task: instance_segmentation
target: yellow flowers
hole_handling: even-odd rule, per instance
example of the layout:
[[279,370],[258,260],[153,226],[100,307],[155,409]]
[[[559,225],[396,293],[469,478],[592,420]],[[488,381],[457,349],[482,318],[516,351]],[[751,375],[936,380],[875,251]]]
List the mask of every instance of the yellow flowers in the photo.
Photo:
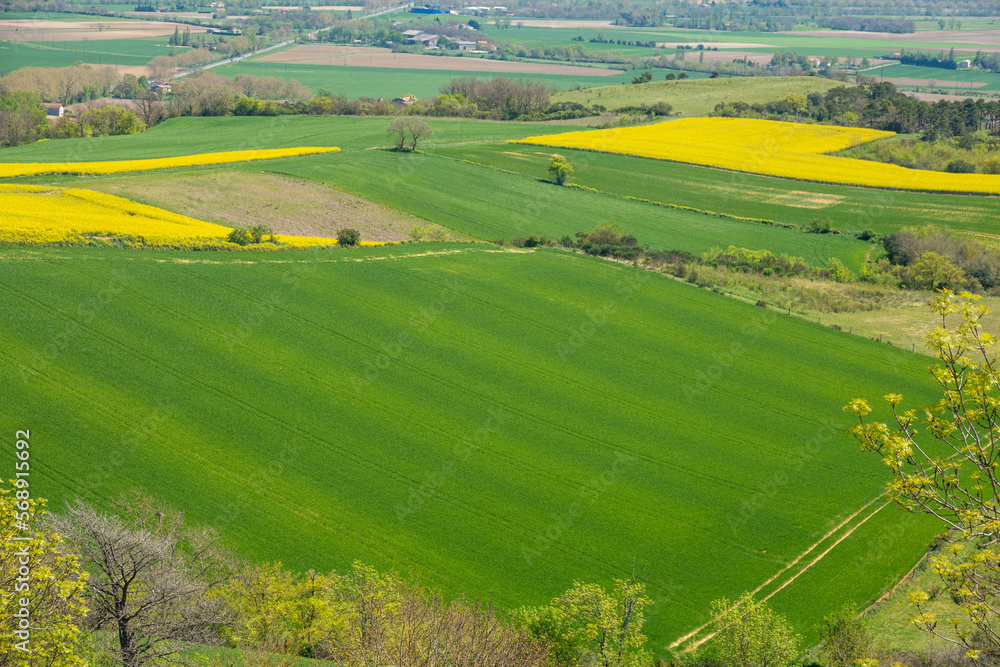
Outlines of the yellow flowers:
[[972,174],[957,174],[908,169],[894,165],[824,154],[890,136],[894,133],[860,128],[851,128],[749,119],[714,118],[691,118],[638,127],[578,132],[531,137],[516,142],[564,148],[574,148],[669,160],[733,170],[802,180],[897,189],[1000,194],[1000,175]]
[[[192,240],[212,241],[216,246],[225,246],[230,228],[181,215],[112,195],[82,189],[41,186],[0,184],[0,243],[15,244],[62,243],[76,245],[91,240],[125,236],[141,237],[140,245],[167,246],[182,244],[189,245]],[[335,239],[312,237],[277,236],[280,243],[298,247],[321,247],[337,244]]]
[[0,163],[0,178],[4,178],[45,174],[105,174],[198,165],[205,165],[296,156],[339,151],[337,147],[297,147],[291,148],[252,150],[207,153],[175,157],[147,159],[89,162],[59,163]]

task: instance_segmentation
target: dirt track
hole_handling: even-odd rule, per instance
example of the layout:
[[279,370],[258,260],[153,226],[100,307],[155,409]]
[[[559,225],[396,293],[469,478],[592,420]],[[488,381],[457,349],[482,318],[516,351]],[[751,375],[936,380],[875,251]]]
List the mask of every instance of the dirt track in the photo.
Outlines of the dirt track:
[[392,52],[388,49],[369,47],[353,47],[329,45],[300,45],[288,50],[261,57],[256,61],[296,64],[303,64],[431,70],[455,70],[473,72],[519,73],[536,74],[559,74],[581,76],[610,76],[620,74],[622,70],[584,67],[568,65],[503,61],[469,57],[434,56]]

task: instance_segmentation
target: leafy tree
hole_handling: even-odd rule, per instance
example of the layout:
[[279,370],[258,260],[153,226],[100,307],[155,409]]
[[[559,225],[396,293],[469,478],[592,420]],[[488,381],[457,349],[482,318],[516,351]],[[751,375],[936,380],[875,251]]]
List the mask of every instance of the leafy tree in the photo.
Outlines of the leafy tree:
[[253,226],[248,230],[254,244],[263,243],[265,235],[270,235],[272,243],[275,239],[271,229],[267,225],[259,224]]
[[920,255],[913,264],[911,268],[912,281],[915,287],[934,290],[944,287],[949,288],[956,288],[961,287],[966,283],[963,271],[952,263],[948,257],[932,251],[927,251]]
[[1000,652],[999,611],[994,603],[1000,594],[1000,495],[1000,471],[996,463],[1000,448],[996,435],[1000,427],[1000,369],[995,348],[998,339],[985,331],[982,319],[990,311],[978,303],[980,296],[945,289],[930,305],[942,324],[926,337],[938,363],[930,372],[943,393],[941,400],[920,410],[902,408],[903,396],[891,392],[883,397],[892,410],[892,423],[865,420],[873,410],[867,399],[855,398],[843,409],[858,416],[859,423],[849,430],[864,451],[876,453],[892,474],[887,494],[907,511],[932,515],[941,520],[947,549],[930,559],[930,568],[939,576],[966,619],[979,632],[970,632],[961,619],[942,620],[926,608],[929,597],[924,591],[913,591],[910,597],[918,612],[910,623],[954,645],[966,648],[970,657],[977,657],[981,650],[994,659]]
[[826,667],[854,667],[861,661],[874,659],[876,650],[874,639],[868,628],[857,618],[858,614],[856,606],[851,603],[843,605],[840,611],[828,614],[819,628],[820,642],[820,651]]
[[551,182],[560,185],[564,185],[568,177],[574,172],[573,168],[563,156],[559,155],[553,155],[550,162],[548,170]]
[[360,234],[357,230],[350,228],[339,229],[337,233],[338,245],[345,248],[354,247],[358,245],[361,239]]
[[639,580],[634,569],[630,578],[616,578],[610,591],[599,584],[574,582],[573,587],[544,607],[519,609],[514,616],[517,622],[537,636],[550,642],[554,658],[560,663],[594,664],[603,667],[621,667],[641,665],[649,659],[645,649],[646,638],[642,631],[644,620],[643,609],[653,602],[645,595],[645,583]]
[[[392,120],[387,128],[387,133],[391,135],[396,134],[396,150],[400,151],[409,152],[415,151],[419,140],[434,133],[430,127],[423,121],[417,118],[416,117],[397,117]],[[406,146],[408,138],[410,143],[409,147]]]
[[[0,635],[0,665],[38,664],[53,667],[82,667],[86,665],[79,627],[87,611],[84,597],[87,575],[81,568],[78,557],[70,551],[59,533],[53,529],[44,516],[45,500],[18,498],[16,493],[25,491],[16,481],[13,489],[0,488],[0,574],[0,617],[4,631]],[[26,581],[19,581],[21,561],[26,555],[29,571]],[[27,610],[31,625],[26,631],[18,626],[23,609]],[[18,520],[27,523],[27,531],[18,526]],[[31,537],[30,541],[19,541],[23,537]],[[27,601],[27,606],[21,607],[22,600]]]
[[722,663],[730,667],[784,667],[795,662],[799,652],[800,640],[792,631],[784,617],[774,613],[764,601],[756,601],[751,593],[745,593],[735,604],[724,598],[713,602],[712,612],[715,628],[714,648],[717,652]]
[[253,242],[253,238],[248,230],[240,229],[233,229],[227,237],[227,241],[234,244],[242,246],[250,245]]
[[613,220],[607,220],[598,223],[590,233],[586,235],[582,241],[600,245],[619,245],[625,230],[621,225]]

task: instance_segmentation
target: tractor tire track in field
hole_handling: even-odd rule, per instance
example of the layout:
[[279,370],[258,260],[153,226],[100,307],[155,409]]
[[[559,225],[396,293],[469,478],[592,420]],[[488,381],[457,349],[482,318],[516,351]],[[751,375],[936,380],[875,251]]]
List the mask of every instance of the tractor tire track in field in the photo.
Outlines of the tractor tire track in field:
[[[600,438],[495,398],[408,362],[396,359],[396,363],[412,372],[463,394],[477,396],[485,403],[500,407],[503,411],[521,416],[525,420],[537,423],[554,431],[561,432],[578,440],[588,442],[602,449],[623,453],[657,466],[680,473],[692,478],[714,481],[721,486],[744,491],[756,491],[756,488],[658,459],[648,454]],[[272,306],[289,318],[297,319],[311,327],[334,335],[376,353],[381,352],[378,348],[355,339],[343,333],[311,320],[293,310]],[[196,274],[191,274],[197,278],[224,288],[252,302],[253,296],[231,285]],[[736,543],[732,545],[749,554],[760,555],[752,547]],[[564,484],[585,488],[585,484],[563,479]],[[420,422],[412,422],[419,426],[436,431],[436,427]],[[643,512],[653,517],[660,517],[656,512],[642,508]],[[705,535],[716,535],[711,530],[699,529]],[[347,390],[330,386],[339,391]],[[363,394],[353,394],[360,398]]]
[[[257,485],[249,484],[247,478],[234,473],[224,466],[214,464],[193,449],[181,447],[177,441],[168,440],[159,433],[151,432],[148,436],[170,450],[183,452],[189,460],[193,460],[205,470],[236,484],[241,488],[262,497],[281,500],[275,503],[290,512],[298,515],[330,532],[337,534],[349,533],[352,540],[373,553],[393,552],[393,559],[416,566],[415,562],[407,556],[407,551],[400,545],[396,551],[383,542],[376,543],[366,538],[364,533],[350,529],[348,521],[343,521],[335,527],[325,518],[273,489],[265,489]],[[56,387],[66,394],[74,396],[79,404],[93,408],[106,423],[115,423],[124,429],[134,426],[129,413],[115,411],[49,374],[25,365],[0,350],[0,355],[13,365],[28,369],[51,386]],[[84,488],[83,493],[98,503],[107,500]],[[72,490],[81,489],[80,485],[61,483],[62,487]],[[53,470],[60,478],[68,477]]]
[[[883,492],[858,509],[814,543],[781,570],[750,592],[755,595],[777,580],[838,532],[859,515],[885,496],[887,492]],[[876,514],[889,505],[890,501],[881,505],[857,523],[853,525],[842,534],[836,536],[834,543],[760,600],[765,602],[792,583],[801,575],[818,563],[836,547]],[[676,649],[713,623],[715,618],[679,638],[666,647],[670,650]],[[694,641],[683,651],[688,652],[696,649],[707,641],[714,637],[715,633],[711,633]],[[739,603],[729,608],[734,609]]]
[[[88,326],[66,314],[1,282],[9,291],[37,304],[58,317],[72,321],[90,332],[94,336],[112,343],[121,349],[157,368],[162,373],[181,380],[187,380],[188,385],[195,385],[225,398],[233,405],[238,405],[247,412],[271,421],[286,431],[313,442],[328,450],[337,452],[362,467],[369,467],[381,471],[390,479],[420,489],[423,483],[363,457],[344,447],[339,447],[312,433],[299,428],[278,417],[218,388],[201,381],[187,374],[176,371],[155,359],[112,337]],[[442,497],[451,504],[484,520],[498,522],[507,526],[510,532],[519,533],[526,538],[535,537],[534,533],[527,528],[513,522],[501,515],[490,512],[454,495],[438,492]],[[614,568],[614,564],[600,559],[590,553],[562,545],[553,545],[552,549],[569,557],[599,565],[604,568]],[[295,505],[302,512],[311,512],[306,508]]]
[[[632,361],[639,368],[648,370],[651,365],[656,373],[682,381],[690,379],[681,373],[656,365],[656,359],[646,360],[624,353],[618,348],[592,340],[588,344],[613,356]],[[490,302],[471,294],[465,294],[463,298],[477,303],[505,317],[521,321],[532,329],[549,331],[558,336],[565,336],[566,332],[550,325],[546,322],[511,313]],[[614,400],[632,407],[653,421],[673,426],[681,425],[691,428],[697,428],[696,424],[670,418],[624,395],[614,394]],[[460,341],[488,356],[492,356],[506,365],[529,369],[533,366],[516,358],[504,358],[494,350],[468,339],[429,325],[428,330],[437,330],[451,339]],[[733,392],[732,396],[739,398],[741,402],[755,405],[772,413],[783,414],[791,419],[801,420],[801,416],[774,406],[760,399],[758,393]],[[590,395],[609,395],[607,387],[591,386],[563,375],[549,376],[554,381],[585,391]],[[436,287],[442,287],[425,276],[389,270],[394,273]],[[764,443],[759,448],[777,456],[787,455],[788,451]],[[830,464],[815,463],[815,467],[834,473],[843,474],[842,468]],[[641,324],[648,329],[669,336],[669,330],[642,320]],[[724,433],[712,433],[736,446],[742,445],[743,441]],[[381,310],[397,313],[404,321],[409,318],[406,314],[383,304]],[[820,421],[805,422],[819,429],[827,425]],[[692,476],[705,474],[688,469]],[[757,490],[747,486],[742,490]],[[641,323],[636,318],[633,323]]]
[[[410,416],[372,398],[366,394],[351,391],[334,385],[324,378],[303,367],[297,367],[275,362],[279,368],[308,377],[317,385],[338,393],[347,393],[357,400],[376,408],[380,414],[393,415],[402,422],[408,422],[419,428],[434,432],[439,436],[456,444],[469,445],[468,441],[460,435],[446,431],[434,425],[418,421]],[[580,491],[588,489],[586,484],[557,474],[506,454],[499,450],[480,445],[477,447],[506,462],[513,467],[522,469],[540,478]],[[228,337],[225,331],[206,326],[203,320],[194,319],[186,313],[165,307],[163,303],[145,294],[136,294],[135,297],[142,299],[162,312],[184,321],[215,338],[224,340]],[[618,499],[618,504],[651,518],[660,518],[662,514],[647,507],[625,499]],[[678,524],[688,527],[694,532],[718,540],[718,535],[713,531],[675,517],[674,521]],[[755,548],[734,541],[724,540],[727,544],[747,555],[759,557],[759,552]],[[238,345],[250,351],[243,342]],[[465,390],[460,384],[455,387]]]
[[[448,380],[438,375],[407,363],[399,362],[417,374],[464,393],[477,395],[485,402],[490,403],[507,411],[593,443],[614,451],[623,451],[652,463],[660,463],[642,454],[567,428],[563,425],[534,415]],[[419,427],[436,433],[441,436],[463,444],[469,445],[462,437],[441,430],[437,427],[414,419],[372,399],[364,394],[351,392],[345,388],[333,385],[308,371],[301,371],[318,383],[336,392],[350,394],[363,402],[381,408],[384,413],[393,414]],[[455,506],[464,508],[474,514],[487,514],[493,519],[511,527],[512,532],[520,532],[528,537],[539,538],[539,534],[504,517],[474,505],[459,497],[439,491],[435,493]],[[293,311],[275,307],[290,318],[298,319],[312,327],[335,335],[347,341],[376,352],[378,349],[307,319]],[[195,274],[191,274],[199,279],[219,286],[238,294],[252,302],[251,296],[229,285]],[[699,533],[718,541],[719,537],[716,532],[682,521],[676,521],[689,526]],[[760,557],[759,552],[750,546],[735,542],[727,542],[736,549],[750,555]],[[611,563],[601,561],[588,552],[577,550],[576,557],[597,562],[607,567],[614,567]],[[559,476],[554,476],[564,485],[584,490],[587,485]],[[660,518],[660,514],[639,505],[632,507],[653,518]],[[679,472],[687,470],[675,465],[664,463],[660,466]],[[573,556],[566,548],[553,546],[555,550]],[[530,470],[532,466],[522,463],[518,466]]]

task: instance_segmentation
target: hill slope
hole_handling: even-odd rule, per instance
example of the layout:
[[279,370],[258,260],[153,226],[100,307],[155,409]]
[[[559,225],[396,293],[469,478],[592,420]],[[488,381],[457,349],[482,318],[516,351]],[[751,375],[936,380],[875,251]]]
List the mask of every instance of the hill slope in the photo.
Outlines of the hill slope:
[[[357,559],[421,574],[422,581],[455,593],[490,595],[501,605],[541,604],[579,580],[609,582],[636,563],[646,563],[654,605],[647,630],[660,648],[706,619],[710,600],[755,588],[776,575],[764,594],[790,582],[773,600],[807,635],[823,614],[850,598],[865,603],[918,559],[934,526],[888,507],[861,524],[878,507],[884,481],[877,461],[859,452],[842,430],[850,420],[839,409],[849,398],[899,391],[912,400],[929,401],[926,358],[725,298],[652,274],[562,251],[499,251],[488,246],[422,245],[353,251],[281,253],[159,253],[69,248],[0,250],[1,395],[7,397],[2,429],[32,429],[33,494],[60,502],[76,495],[101,502],[122,490],[139,485],[219,529],[246,556],[304,568],[342,567]],[[802,575],[802,570],[842,536],[846,539]],[[891,549],[879,547],[887,532],[895,538]]]

